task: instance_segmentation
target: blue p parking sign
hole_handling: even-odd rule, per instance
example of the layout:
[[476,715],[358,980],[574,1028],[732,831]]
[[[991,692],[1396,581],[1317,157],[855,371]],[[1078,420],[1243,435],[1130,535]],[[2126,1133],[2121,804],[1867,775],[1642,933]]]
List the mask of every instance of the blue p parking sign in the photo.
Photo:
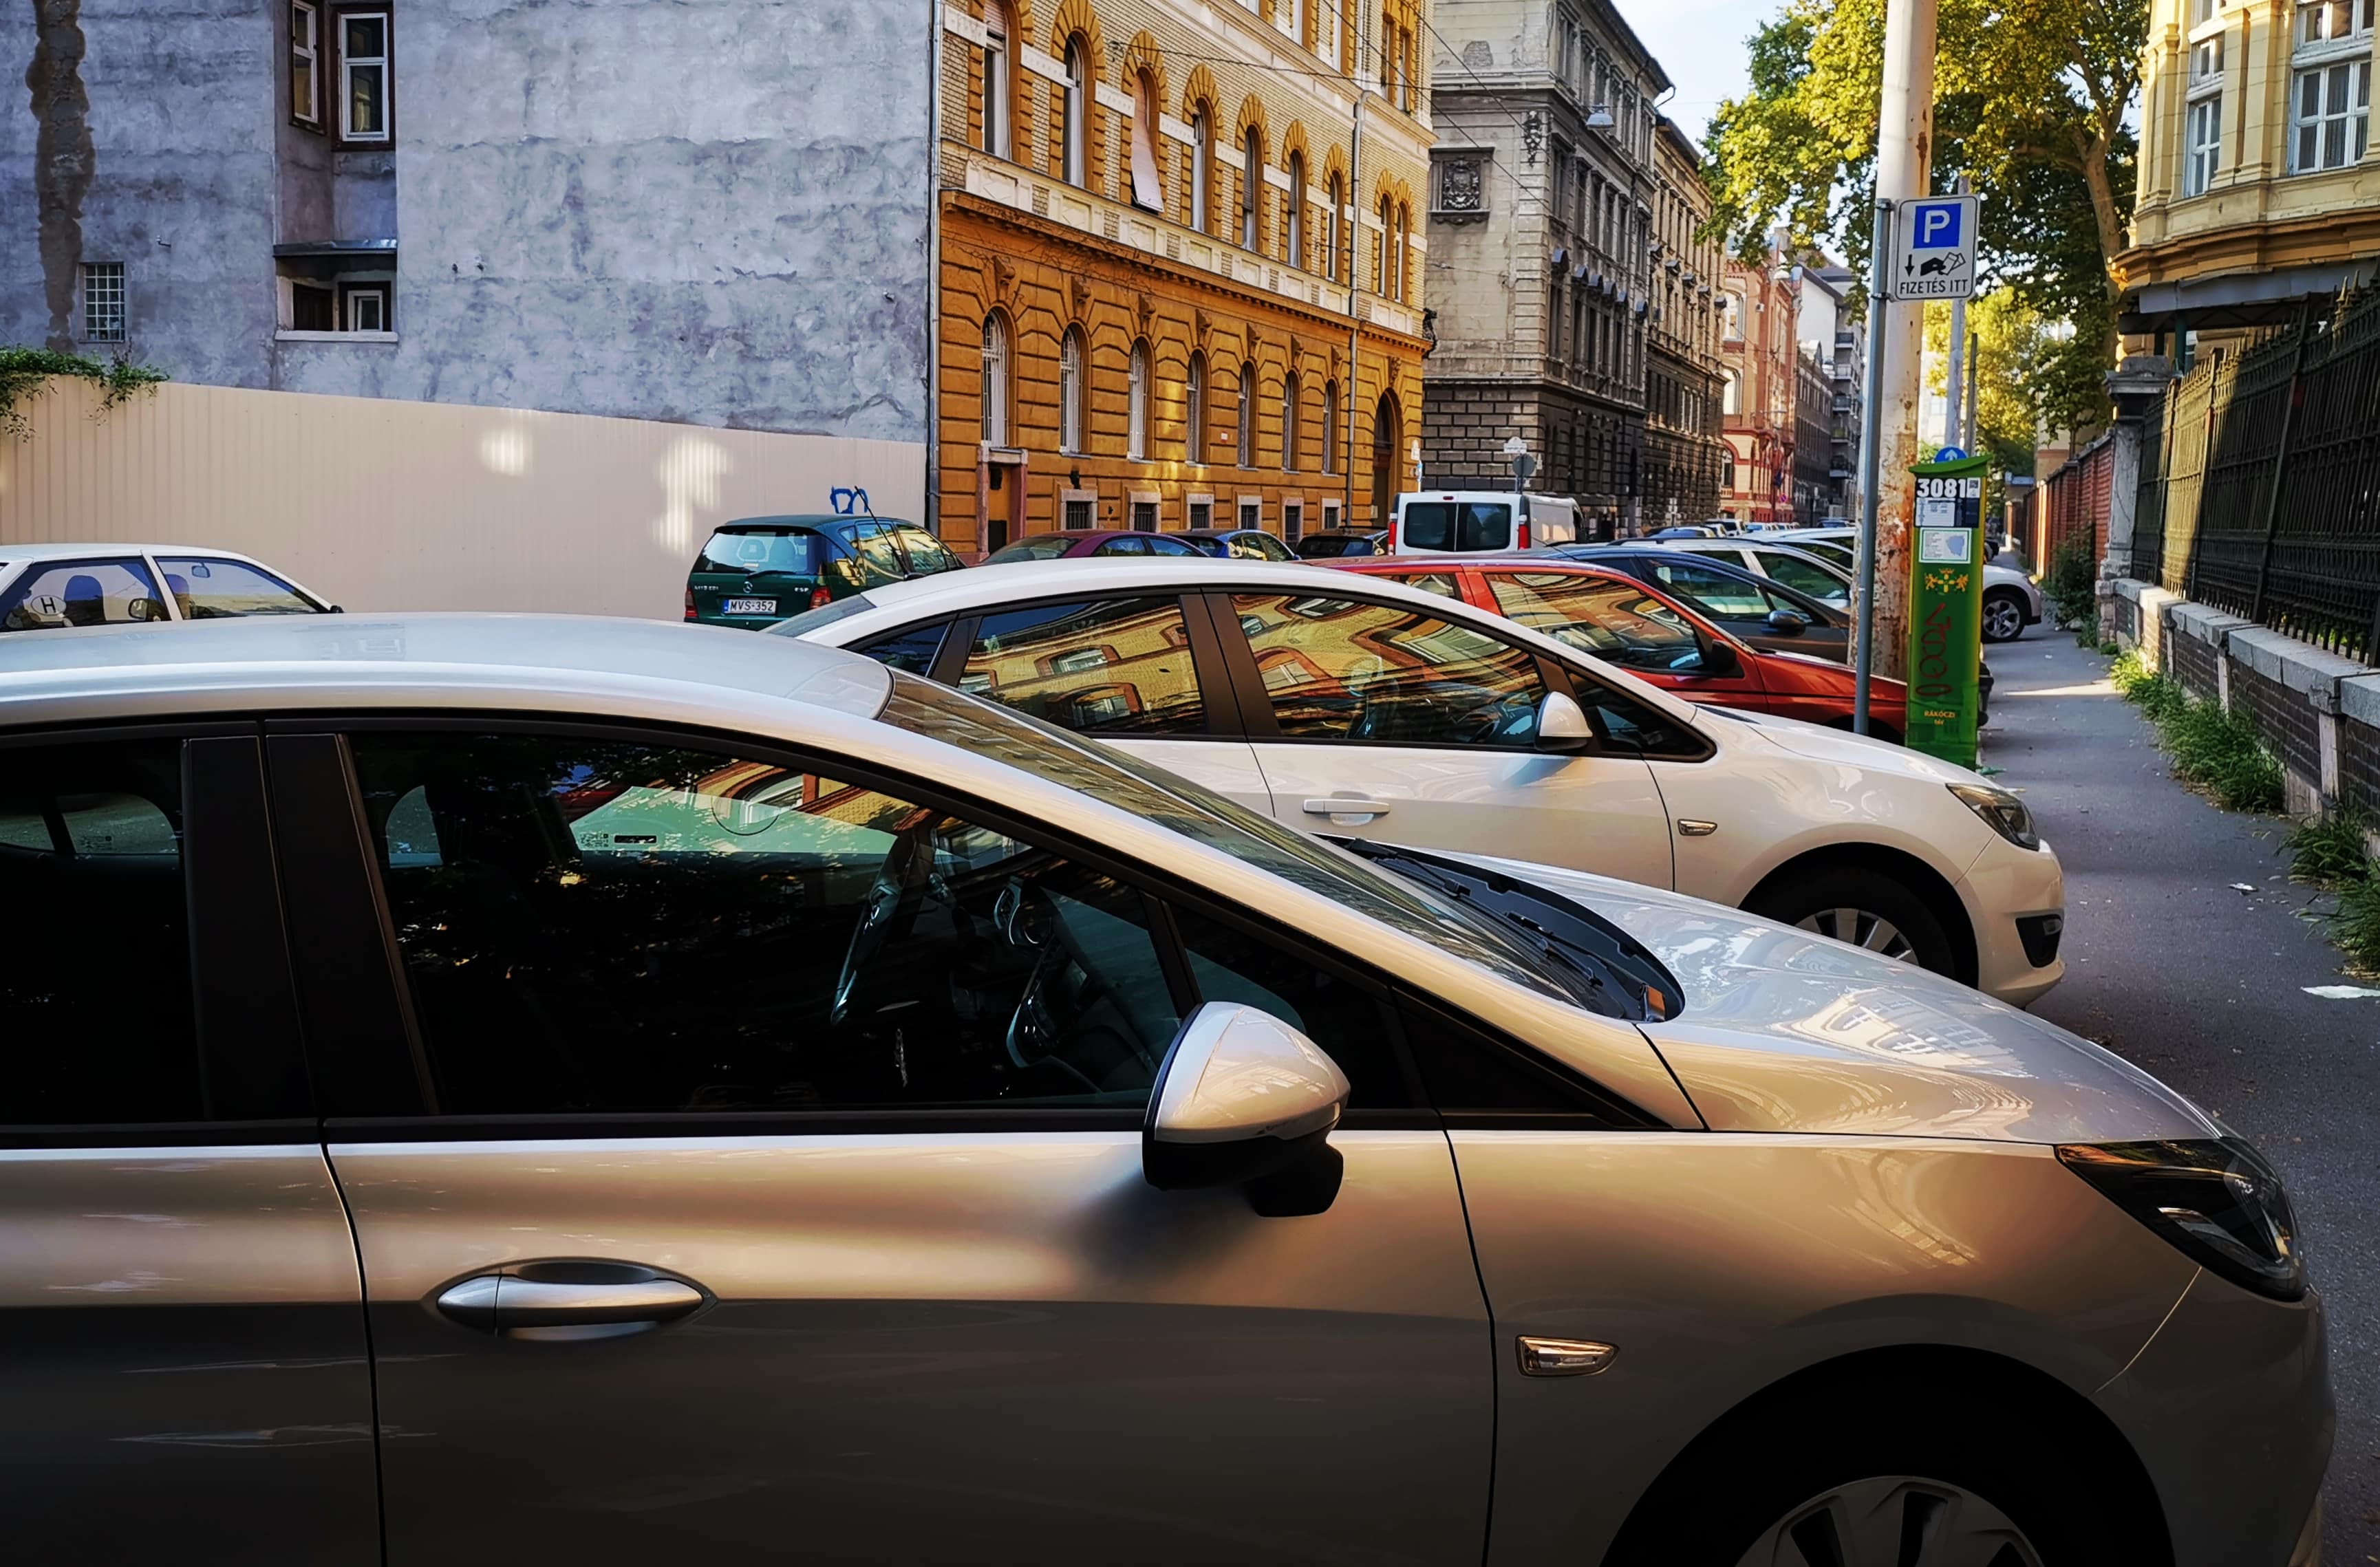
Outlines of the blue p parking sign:
[[1912,200],[1899,204],[1889,271],[1893,298],[1903,301],[1968,298],[1973,293],[1975,239],[1977,236],[1978,199],[1973,195]]

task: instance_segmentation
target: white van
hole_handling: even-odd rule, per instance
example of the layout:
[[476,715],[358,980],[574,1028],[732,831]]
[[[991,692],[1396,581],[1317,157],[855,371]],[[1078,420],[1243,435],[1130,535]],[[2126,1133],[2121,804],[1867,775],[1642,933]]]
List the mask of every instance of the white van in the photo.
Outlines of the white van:
[[1575,503],[1566,498],[1522,492],[1426,492],[1400,494],[1390,541],[1390,553],[1495,553],[1574,541],[1578,534]]

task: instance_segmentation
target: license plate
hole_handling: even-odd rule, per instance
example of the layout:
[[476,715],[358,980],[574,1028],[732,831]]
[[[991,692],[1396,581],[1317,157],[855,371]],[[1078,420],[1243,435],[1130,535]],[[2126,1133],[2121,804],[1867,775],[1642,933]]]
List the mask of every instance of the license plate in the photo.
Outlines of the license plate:
[[772,614],[776,613],[778,601],[774,599],[745,598],[730,598],[724,601],[723,613],[732,614]]

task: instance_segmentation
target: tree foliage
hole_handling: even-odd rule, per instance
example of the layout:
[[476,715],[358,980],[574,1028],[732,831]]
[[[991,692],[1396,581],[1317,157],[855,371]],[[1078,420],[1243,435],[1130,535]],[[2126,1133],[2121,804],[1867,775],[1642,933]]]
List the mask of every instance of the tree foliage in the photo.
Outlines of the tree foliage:
[[[2133,200],[2137,146],[2124,121],[2138,91],[2147,0],[1938,0],[1933,187],[1942,192],[1963,173],[1987,201],[1978,273],[2036,311],[2074,324],[2071,336],[2046,340],[2029,372],[2044,407],[2090,419],[2105,405],[2097,380],[2112,358],[2117,285],[2111,263],[2122,247]],[[1868,259],[1886,0],[1784,0],[1783,9],[1749,40],[1749,92],[1722,105],[1707,134],[1715,229],[1742,252],[1761,249],[1773,229],[1783,228],[1789,246],[1833,248],[1862,268]]]
[[100,413],[111,410],[133,395],[167,379],[164,372],[121,358],[105,362],[42,348],[0,346],[0,431],[22,438],[31,431],[22,405],[55,377],[68,376],[91,381],[103,387]]

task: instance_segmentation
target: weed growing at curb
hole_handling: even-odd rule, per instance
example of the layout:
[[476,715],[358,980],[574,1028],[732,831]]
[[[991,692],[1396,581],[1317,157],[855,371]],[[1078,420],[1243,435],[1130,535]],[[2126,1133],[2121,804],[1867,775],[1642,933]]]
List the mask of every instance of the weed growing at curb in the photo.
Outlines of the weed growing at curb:
[[2359,811],[2345,809],[2298,825],[2288,835],[2284,844],[2291,857],[2291,876],[2298,880],[2332,887],[2371,881],[2374,867],[2365,842],[2366,822]]
[[[2282,771],[2252,722],[2213,701],[2192,701],[2176,680],[2149,669],[2135,650],[2119,656],[2109,670],[2110,682],[2155,725],[2179,777],[2205,788],[2220,805],[2231,809],[2266,811],[2278,809],[2283,801]],[[2375,904],[2375,936],[2380,936],[2380,903]]]

